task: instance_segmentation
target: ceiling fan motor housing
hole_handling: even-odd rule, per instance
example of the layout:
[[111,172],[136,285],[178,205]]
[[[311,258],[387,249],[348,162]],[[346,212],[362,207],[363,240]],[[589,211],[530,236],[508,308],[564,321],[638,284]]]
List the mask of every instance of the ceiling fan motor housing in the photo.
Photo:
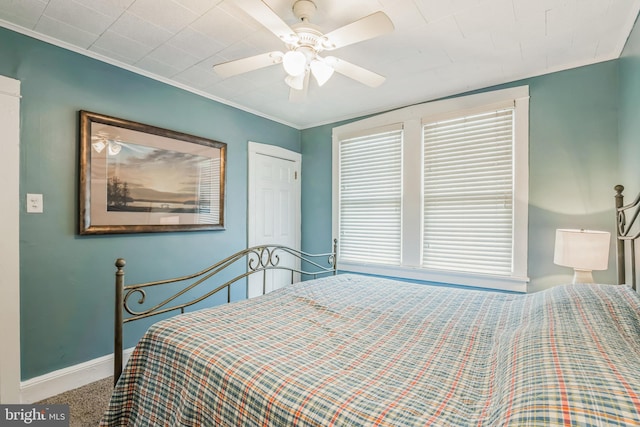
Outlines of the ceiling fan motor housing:
[[310,22],[317,10],[315,3],[309,0],[297,0],[293,5],[292,9],[295,16],[300,22],[291,27],[296,32],[297,40],[293,43],[288,43],[289,50],[300,50],[304,47],[305,55],[310,56],[309,50],[313,50],[313,56],[324,49],[326,41],[320,28]]
[[314,2],[309,0],[297,0],[293,5],[292,9],[294,14],[299,20],[304,21],[309,21],[315,14],[317,8]]

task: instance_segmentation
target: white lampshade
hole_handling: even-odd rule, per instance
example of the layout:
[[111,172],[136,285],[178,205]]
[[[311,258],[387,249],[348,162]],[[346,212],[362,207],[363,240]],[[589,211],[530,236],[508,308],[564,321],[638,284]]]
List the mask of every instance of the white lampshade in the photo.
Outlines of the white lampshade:
[[322,86],[330,79],[334,72],[334,68],[328,65],[322,60],[315,59],[311,62],[310,67],[311,71],[319,86]]
[[306,57],[303,52],[297,51],[288,51],[284,56],[282,62],[284,68],[288,75],[293,76],[298,76],[304,73],[306,68]]
[[610,233],[604,231],[569,229],[557,229],[556,234],[554,260],[555,264],[574,268],[575,272],[574,279],[574,283],[581,282],[593,282],[591,274],[591,270],[606,270],[608,267],[608,263],[610,240]]
[[305,74],[300,74],[302,75],[294,76],[288,75],[285,77],[285,81],[287,85],[293,89],[298,90],[303,90],[304,86]]

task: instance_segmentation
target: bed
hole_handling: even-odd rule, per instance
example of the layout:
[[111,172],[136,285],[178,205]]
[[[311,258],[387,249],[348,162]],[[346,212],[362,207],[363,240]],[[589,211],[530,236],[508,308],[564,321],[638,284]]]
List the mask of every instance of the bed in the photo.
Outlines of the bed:
[[[138,343],[115,387],[110,404],[101,422],[102,426],[196,425],[209,426],[439,426],[564,425],[640,425],[640,300],[635,290],[635,261],[621,278],[633,278],[632,285],[563,285],[533,294],[511,294],[428,286],[351,274],[335,274],[335,248],[327,257],[328,269],[321,263],[309,264],[324,268],[322,276],[288,285],[258,297],[182,314],[153,324]],[[621,187],[616,195],[618,260],[629,261],[629,253],[635,253],[634,223],[638,215],[638,201],[624,206]],[[258,274],[278,266],[277,250],[265,249],[269,255],[257,256]],[[123,285],[123,264],[116,272],[118,286],[124,290],[125,307],[128,291],[140,296],[141,292]],[[295,274],[307,275],[308,270],[295,267]]]

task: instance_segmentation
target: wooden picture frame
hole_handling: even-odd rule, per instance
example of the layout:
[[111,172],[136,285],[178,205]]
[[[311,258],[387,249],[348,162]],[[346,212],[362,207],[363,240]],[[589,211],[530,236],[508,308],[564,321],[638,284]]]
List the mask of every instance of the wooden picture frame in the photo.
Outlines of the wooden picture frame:
[[101,234],[220,230],[224,229],[226,144],[221,142],[87,111],[80,111],[80,173],[79,196],[79,231],[80,235]]

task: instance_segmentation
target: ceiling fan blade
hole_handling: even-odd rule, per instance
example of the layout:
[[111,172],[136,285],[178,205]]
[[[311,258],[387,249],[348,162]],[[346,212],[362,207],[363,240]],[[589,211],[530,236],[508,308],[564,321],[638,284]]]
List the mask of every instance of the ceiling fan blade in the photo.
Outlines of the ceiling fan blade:
[[337,72],[371,87],[376,87],[380,85],[385,81],[385,77],[366,69],[335,57],[326,57],[325,59],[329,65],[333,67]]
[[298,37],[294,30],[276,14],[267,4],[260,0],[236,0],[235,2],[243,10],[254,19],[286,43],[292,43],[298,40]]
[[291,87],[289,97],[289,101],[293,103],[300,103],[306,100],[309,86],[309,72],[307,71],[304,78],[303,87],[300,91],[292,88]]
[[262,68],[276,64],[281,63],[284,53],[277,51],[276,51],[266,53],[227,62],[215,65],[213,68],[221,77],[225,78],[237,75],[243,73],[256,70]]
[[383,12],[379,11],[358,20],[352,23],[335,30],[324,35],[325,40],[322,46],[327,50],[332,50],[386,34],[394,30],[394,25],[388,16]]

